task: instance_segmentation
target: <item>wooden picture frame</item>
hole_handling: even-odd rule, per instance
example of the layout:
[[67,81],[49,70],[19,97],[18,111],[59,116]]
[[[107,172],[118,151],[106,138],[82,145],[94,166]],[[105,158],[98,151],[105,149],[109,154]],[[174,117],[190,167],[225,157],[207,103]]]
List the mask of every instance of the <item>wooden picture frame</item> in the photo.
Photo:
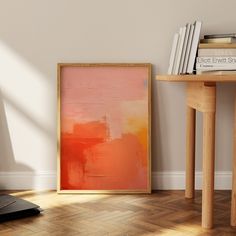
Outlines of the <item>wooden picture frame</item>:
[[58,114],[57,129],[58,133],[57,146],[58,169],[57,190],[58,193],[151,193],[151,64],[145,63],[59,63],[57,68],[58,78]]

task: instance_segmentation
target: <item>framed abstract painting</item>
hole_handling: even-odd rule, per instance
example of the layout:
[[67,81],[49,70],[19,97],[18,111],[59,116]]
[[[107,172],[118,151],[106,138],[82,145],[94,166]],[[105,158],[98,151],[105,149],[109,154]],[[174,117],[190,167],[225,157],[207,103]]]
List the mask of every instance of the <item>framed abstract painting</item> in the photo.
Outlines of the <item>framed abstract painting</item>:
[[151,64],[136,63],[132,64],[75,64],[63,63],[58,65],[58,184],[57,188],[59,193],[151,193],[151,157],[150,153],[151,147]]

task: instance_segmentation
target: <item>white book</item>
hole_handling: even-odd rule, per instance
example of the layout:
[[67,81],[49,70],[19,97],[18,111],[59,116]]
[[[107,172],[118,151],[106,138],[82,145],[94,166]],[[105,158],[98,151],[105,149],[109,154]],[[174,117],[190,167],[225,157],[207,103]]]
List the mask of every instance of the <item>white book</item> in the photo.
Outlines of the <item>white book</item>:
[[187,73],[193,73],[195,59],[196,55],[199,42],[201,26],[203,24],[199,21],[197,21],[193,24],[195,25],[194,28],[193,38],[191,47],[190,52],[189,60],[188,62]]
[[212,38],[210,39],[203,39],[202,38],[201,43],[234,43],[236,42],[236,38]]
[[169,75],[173,74],[174,64],[176,56],[177,47],[178,45],[179,35],[177,32],[174,36],[173,42],[172,44],[172,48],[170,56],[169,64],[168,73]]
[[187,45],[186,53],[183,67],[183,74],[186,74],[187,72],[187,68],[189,59],[191,46],[192,42],[194,29],[194,25],[192,24],[191,23],[190,28],[189,37]]
[[199,49],[198,50],[198,56],[200,57],[217,56],[236,56],[236,48],[201,48]]
[[210,64],[218,66],[216,65],[236,65],[236,57],[234,56],[224,56],[220,57],[214,56],[216,57],[197,57],[196,62],[199,66],[200,64],[202,65],[206,65]]
[[183,46],[186,29],[186,25],[185,27],[181,27],[180,30],[179,35],[180,35],[177,52],[176,56],[176,60],[174,69],[174,73],[172,73],[176,75],[179,74],[180,64],[182,53]]
[[174,65],[172,73],[173,74],[175,75],[178,74],[177,63],[177,59],[179,52],[180,44],[180,40],[182,32],[182,26],[179,30],[178,36],[179,34],[178,40],[176,52],[174,63]]
[[205,69],[210,70],[236,70],[236,64],[216,64],[218,65],[214,64],[198,64],[197,62],[196,66],[196,70],[207,70]]
[[224,34],[216,34],[204,35],[204,39],[208,39],[219,38],[236,38],[236,33],[228,33]]
[[198,70],[197,69],[196,74],[200,75],[199,74],[219,75],[229,75],[236,74],[236,70]]
[[182,73],[180,74],[184,73],[183,71],[184,63],[186,55],[187,44],[188,42],[190,30],[190,25],[188,22],[186,25],[186,30],[184,40],[182,53],[181,58],[180,64],[179,73]]

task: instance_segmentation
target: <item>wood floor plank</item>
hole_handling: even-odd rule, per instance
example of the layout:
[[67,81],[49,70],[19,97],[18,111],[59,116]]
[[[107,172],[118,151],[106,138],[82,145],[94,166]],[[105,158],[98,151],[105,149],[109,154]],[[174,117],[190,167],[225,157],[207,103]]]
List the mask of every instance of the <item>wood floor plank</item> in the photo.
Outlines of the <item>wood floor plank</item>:
[[6,222],[0,224],[0,236],[7,236],[74,236],[78,235],[85,236],[170,236],[227,236],[236,235],[236,229],[230,226],[230,191],[216,191],[215,196],[215,209],[214,213],[215,225],[214,229],[210,230],[205,230],[201,228],[201,191],[196,191],[195,200],[186,200],[184,197],[184,191],[157,191],[150,195],[106,195],[102,194],[98,195],[93,194],[89,195],[59,195],[54,191],[11,191],[10,193],[16,196],[23,198],[41,206],[44,212],[39,216]]

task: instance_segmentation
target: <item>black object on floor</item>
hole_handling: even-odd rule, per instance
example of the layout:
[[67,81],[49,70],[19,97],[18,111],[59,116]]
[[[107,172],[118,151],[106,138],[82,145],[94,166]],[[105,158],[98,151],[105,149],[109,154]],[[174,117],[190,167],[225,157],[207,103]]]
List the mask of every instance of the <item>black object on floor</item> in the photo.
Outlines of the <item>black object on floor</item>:
[[4,194],[0,194],[0,222],[16,219],[22,218],[39,214],[41,211],[40,207],[37,205],[27,201],[10,195]]

